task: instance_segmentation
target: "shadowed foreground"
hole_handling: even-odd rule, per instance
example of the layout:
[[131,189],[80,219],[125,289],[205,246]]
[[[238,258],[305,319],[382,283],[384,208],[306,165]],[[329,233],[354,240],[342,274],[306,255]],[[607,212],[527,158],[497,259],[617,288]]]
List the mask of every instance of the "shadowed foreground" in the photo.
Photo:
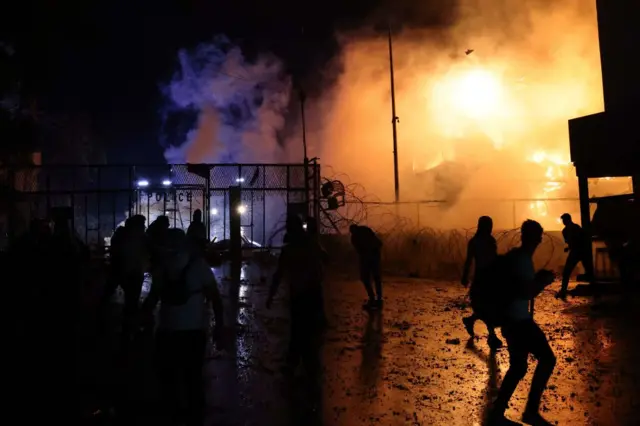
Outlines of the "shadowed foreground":
[[[220,276],[228,324],[235,324],[236,342],[226,351],[210,350],[205,374],[208,392],[208,424],[223,425],[445,425],[481,425],[491,396],[495,392],[508,366],[506,349],[491,357],[486,341],[486,330],[480,322],[475,327],[480,337],[470,342],[460,320],[467,312],[464,289],[454,283],[388,278],[385,289],[386,304],[381,314],[370,316],[360,309],[365,294],[361,285],[354,280],[334,279],[327,283],[325,296],[330,327],[326,334],[323,357],[325,368],[322,401],[306,397],[304,381],[287,382],[279,372],[284,358],[288,328],[286,301],[281,297],[268,312],[264,307],[268,287],[258,272],[250,270],[240,285],[235,286]],[[571,298],[566,303],[553,298],[554,285],[537,300],[535,317],[549,337],[558,360],[557,368],[543,399],[543,412],[550,420],[569,425],[634,425],[640,413],[640,370],[635,359],[639,344],[635,329],[639,315],[633,313],[639,304],[628,296],[621,305],[619,296],[602,297],[595,302],[590,298]],[[126,389],[127,411],[138,419],[138,424],[153,423],[153,403],[155,396],[151,340],[141,338],[132,356],[113,365],[113,360],[118,358],[104,346],[97,352],[95,344],[85,358],[87,378],[104,400],[117,389]],[[517,421],[524,406],[533,367],[518,389],[507,415]]]

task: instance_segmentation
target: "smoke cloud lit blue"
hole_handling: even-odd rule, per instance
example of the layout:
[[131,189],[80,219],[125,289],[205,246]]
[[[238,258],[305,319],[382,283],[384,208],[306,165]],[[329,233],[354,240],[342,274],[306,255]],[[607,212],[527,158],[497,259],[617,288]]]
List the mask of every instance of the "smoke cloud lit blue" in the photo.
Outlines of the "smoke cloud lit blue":
[[282,62],[273,55],[261,54],[253,60],[248,60],[238,46],[233,45],[225,36],[214,38],[213,43],[200,45],[192,50],[181,50],[178,55],[179,69],[165,89],[169,104],[165,116],[178,114],[197,116],[196,124],[190,129],[182,128],[170,136],[166,144],[165,157],[169,163],[187,163],[274,162],[283,160],[283,143],[279,136],[283,129],[291,92],[291,79],[284,73]]

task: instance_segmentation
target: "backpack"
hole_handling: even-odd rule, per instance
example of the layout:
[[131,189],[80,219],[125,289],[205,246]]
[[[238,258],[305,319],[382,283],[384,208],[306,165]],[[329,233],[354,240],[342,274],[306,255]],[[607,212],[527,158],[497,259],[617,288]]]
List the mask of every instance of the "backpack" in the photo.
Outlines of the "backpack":
[[489,326],[494,327],[500,327],[507,321],[507,311],[510,305],[517,297],[516,289],[514,285],[514,255],[517,251],[513,250],[505,254],[498,255],[476,278],[472,284],[470,292],[471,304],[475,314]]
[[194,261],[190,259],[177,278],[165,280],[162,287],[160,299],[162,303],[172,306],[180,306],[186,304],[190,297],[202,291],[202,289],[195,291],[189,291],[187,280],[187,276],[190,268]]

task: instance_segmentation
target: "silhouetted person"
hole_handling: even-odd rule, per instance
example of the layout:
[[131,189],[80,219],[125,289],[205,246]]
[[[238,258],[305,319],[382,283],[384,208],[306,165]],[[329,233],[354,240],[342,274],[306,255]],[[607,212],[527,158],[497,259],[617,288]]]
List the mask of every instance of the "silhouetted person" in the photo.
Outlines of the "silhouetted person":
[[30,292],[33,295],[41,290],[44,284],[49,281],[47,276],[46,265],[48,254],[48,249],[51,238],[51,227],[49,221],[41,219],[35,219],[31,221],[28,231],[22,235],[9,247],[8,254],[9,261],[6,265],[9,270],[14,270],[13,276],[21,275],[21,279],[22,283],[14,286],[13,290],[26,290],[23,296]]
[[[204,407],[204,393],[203,370],[208,328],[208,308],[212,308],[215,319],[214,341],[218,341],[224,324],[222,302],[214,275],[204,258],[192,255],[184,231],[175,228],[168,231],[162,255],[163,263],[152,270],[152,284],[150,292],[141,309],[143,319],[152,317],[156,304],[161,301],[157,337],[158,370],[164,402],[163,406],[173,424],[203,425]],[[181,395],[185,396],[186,406],[181,405]]]
[[149,226],[146,232],[147,240],[147,245],[149,253],[151,266],[152,266],[163,260],[161,258],[162,248],[165,242],[168,231],[170,227],[170,222],[168,216],[162,215],[156,218]]
[[123,228],[117,229],[111,241],[110,256],[110,272],[107,287],[102,302],[103,312],[116,289],[119,285],[124,292],[125,297],[123,325],[123,337],[125,341],[130,338],[133,332],[132,328],[136,319],[148,257],[147,242],[144,226],[145,220],[144,216],[135,215],[127,219]]
[[511,284],[509,301],[506,305],[505,319],[502,325],[502,333],[507,342],[510,364],[501,386],[490,417],[490,424],[504,424],[509,422],[504,416],[510,400],[519,382],[526,375],[529,354],[533,354],[539,361],[534,373],[526,407],[522,418],[523,422],[534,425],[551,425],[539,413],[542,394],[555,367],[556,359],[544,333],[534,320],[529,309],[529,304],[544,288],[552,283],[554,279],[553,273],[543,270],[535,272],[532,258],[536,249],[542,240],[543,229],[538,222],[527,220],[521,226],[521,246],[508,253]]
[[[45,318],[39,331],[41,346],[47,348],[46,360],[42,360],[48,370],[45,377],[41,379],[39,386],[43,386],[47,401],[51,406],[50,418],[69,418],[71,409],[76,408],[71,402],[78,400],[73,392],[77,390],[74,386],[76,377],[75,353],[77,338],[76,333],[81,304],[81,290],[86,281],[90,258],[89,249],[76,236],[70,225],[73,212],[68,206],[51,209],[53,225],[52,234],[48,245],[47,264],[48,283],[43,290],[43,296],[46,300],[42,313]],[[63,382],[70,386],[60,386]]]
[[[495,260],[497,255],[497,244],[495,239],[492,235],[493,223],[491,218],[487,216],[479,217],[477,230],[475,234],[470,240],[467,247],[467,255],[463,270],[462,283],[465,288],[469,283],[469,274],[472,262],[475,264],[474,278],[474,282],[479,281],[486,280],[489,269],[492,264]],[[475,337],[474,326],[476,320],[481,319],[475,311],[472,315],[463,319],[464,326],[471,337]],[[496,335],[494,327],[487,325],[489,334],[488,343],[491,349],[497,349],[502,347],[502,343]],[[483,290],[472,284],[470,294],[474,297],[483,297],[474,293]]]
[[283,248],[279,258],[277,268],[274,274],[267,301],[267,308],[271,307],[272,302],[282,280],[286,280],[289,286],[290,298],[289,304],[291,333],[287,361],[287,371],[294,370],[302,360],[309,376],[316,380],[320,370],[319,357],[320,333],[322,325],[320,318],[321,306],[320,289],[321,267],[321,259],[318,247],[304,231],[302,220],[296,215],[291,215],[287,218],[286,229],[288,237],[288,242]]
[[567,245],[564,251],[568,253],[563,272],[562,285],[561,289],[555,296],[565,300],[568,292],[568,286],[571,275],[578,263],[581,262],[585,270],[588,280],[591,280],[593,276],[593,267],[592,254],[589,250],[588,237],[584,231],[580,226],[573,222],[570,214],[566,213],[561,216],[562,221],[565,226],[562,232],[564,240]]
[[[382,242],[374,232],[369,227],[353,224],[350,226],[351,240],[352,244],[358,253],[359,261],[360,276],[368,296],[368,300],[363,306],[364,309],[378,309],[382,307],[383,300],[382,295],[381,266],[381,252]],[[371,283],[372,277],[375,284],[375,293]]]
[[323,247],[320,241],[320,234],[319,236],[317,221],[313,218],[309,218],[307,224],[307,233],[311,239],[312,243],[315,244],[321,260],[321,274],[319,278],[320,285],[318,288],[320,300],[320,306],[321,312],[320,312],[322,324],[327,326],[328,322],[325,309],[324,298],[324,292],[323,288],[324,278],[324,271],[329,259],[329,255]]
[[187,230],[186,234],[192,248],[196,253],[204,254],[206,250],[207,242],[208,242],[206,228],[203,222],[202,213],[201,209],[196,209],[193,214],[192,220]]

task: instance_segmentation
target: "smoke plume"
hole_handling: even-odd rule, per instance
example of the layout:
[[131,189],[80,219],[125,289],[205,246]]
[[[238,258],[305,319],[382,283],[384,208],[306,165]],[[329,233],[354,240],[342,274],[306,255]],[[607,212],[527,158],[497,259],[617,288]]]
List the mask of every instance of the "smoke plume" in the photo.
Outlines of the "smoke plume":
[[168,163],[262,162],[276,161],[283,155],[279,140],[279,132],[283,129],[291,85],[290,78],[283,73],[281,61],[272,55],[264,54],[251,61],[246,59],[239,48],[223,37],[217,37],[212,44],[201,45],[192,51],[184,50],[179,52],[179,70],[173,78],[166,91],[174,109],[180,112],[191,111],[198,115],[197,126],[185,135],[177,135],[178,140],[172,141],[165,153]]
[[[469,204],[472,199],[510,199],[572,197],[578,195],[569,162],[568,119],[601,111],[603,106],[595,6],[593,0],[461,0],[455,24],[445,29],[406,29],[393,35],[401,199],[406,200],[447,199],[446,208],[433,213],[440,225],[472,226],[479,214],[495,214],[483,203]],[[393,200],[393,163],[388,41],[385,34],[363,31],[340,34],[342,49],[337,61],[343,71],[334,87],[314,102],[309,101],[312,133],[309,138],[322,162],[349,176],[379,198],[388,201]],[[550,216],[555,220],[561,214],[526,204],[518,205],[522,217]],[[505,215],[511,217],[515,207],[509,206]]]
[[[401,200],[444,200],[429,216],[431,226],[473,226],[478,216],[490,213],[501,227],[501,222],[515,225],[527,216],[539,220],[548,228],[564,210],[576,214],[577,203],[546,203],[547,198],[577,197],[577,187],[569,156],[568,119],[601,111],[603,104],[595,5],[594,0],[460,0],[451,26],[426,29],[406,28],[393,34]],[[178,108],[198,111],[198,126],[166,154],[172,162],[271,161],[287,159],[282,146],[296,147],[300,141],[283,143],[279,138],[290,101],[291,85],[276,57],[266,55],[248,62],[238,48],[221,39],[180,55],[180,70],[171,83],[168,94]],[[393,170],[389,59],[387,35],[367,28],[338,34],[341,50],[328,69],[340,69],[339,77],[317,97],[307,100],[309,154],[364,188],[383,201],[393,201]],[[504,199],[539,199],[531,202],[503,203]]]

